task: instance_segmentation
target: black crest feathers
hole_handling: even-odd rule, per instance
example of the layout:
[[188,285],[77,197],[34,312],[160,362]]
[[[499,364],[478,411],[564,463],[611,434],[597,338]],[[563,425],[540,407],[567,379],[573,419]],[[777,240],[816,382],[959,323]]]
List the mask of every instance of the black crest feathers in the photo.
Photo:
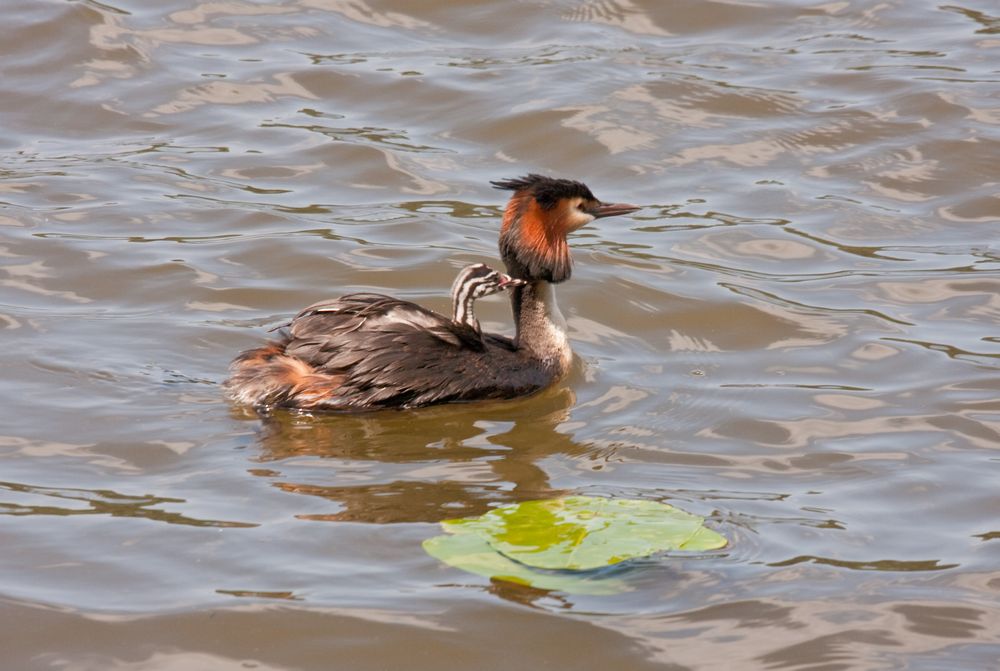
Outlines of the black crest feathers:
[[578,197],[590,201],[597,200],[586,185],[577,181],[566,179],[554,178],[537,174],[529,174],[523,177],[492,181],[491,185],[498,189],[516,191],[529,191],[542,208],[549,209],[555,206],[560,199]]

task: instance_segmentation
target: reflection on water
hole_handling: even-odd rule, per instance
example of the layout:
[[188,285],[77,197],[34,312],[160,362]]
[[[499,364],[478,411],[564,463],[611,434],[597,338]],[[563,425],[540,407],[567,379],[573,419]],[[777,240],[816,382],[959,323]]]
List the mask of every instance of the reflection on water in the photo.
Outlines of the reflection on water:
[[[202,2],[198,0],[37,2],[6,2],[0,92],[0,333],[4,334],[0,454],[0,603],[7,666],[20,669],[327,668],[510,668],[993,668],[1000,645],[996,464],[1000,439],[998,194],[997,13],[989,3],[598,0],[533,4],[315,0]],[[557,289],[579,360],[573,375],[555,390],[515,402],[345,416],[253,415],[225,404],[218,387],[230,359],[307,303],[353,291],[389,292],[445,312],[455,270],[471,262],[494,263],[502,198],[488,182],[530,171],[583,179],[602,198],[644,204],[634,216],[599,222],[574,234],[575,276]],[[493,506],[566,493],[664,500],[704,517],[733,542],[723,553],[632,561],[613,575],[630,589],[612,597],[572,596],[484,580],[441,565],[420,550],[442,519],[483,513]],[[510,306],[496,300],[481,307],[485,327],[510,332]]]
[[[27,515],[56,516],[87,515],[106,515],[114,517],[127,517],[140,518],[175,524],[212,527],[251,527],[255,525],[236,522],[192,519],[181,514],[168,512],[154,506],[185,503],[182,499],[148,496],[129,496],[106,490],[93,491],[78,489],[41,487],[18,483],[0,483],[0,491],[6,492],[7,501],[0,503],[0,510],[3,514],[19,516]],[[13,502],[23,498],[28,501],[46,501],[46,505]],[[86,507],[66,507],[72,502],[84,502]],[[64,505],[55,505],[51,498],[64,503]]]
[[[564,492],[553,488],[540,462],[554,457],[571,458],[586,455],[589,447],[577,443],[560,427],[568,422],[575,397],[571,389],[555,387],[527,400],[480,404],[467,411],[460,406],[409,411],[365,413],[360,415],[304,416],[281,411],[263,420],[258,438],[262,463],[276,462],[270,467],[253,471],[283,491],[325,498],[336,503],[337,512],[298,515],[299,519],[377,523],[428,522],[483,514],[495,505],[558,496]],[[287,478],[301,475],[302,481],[291,482]]]

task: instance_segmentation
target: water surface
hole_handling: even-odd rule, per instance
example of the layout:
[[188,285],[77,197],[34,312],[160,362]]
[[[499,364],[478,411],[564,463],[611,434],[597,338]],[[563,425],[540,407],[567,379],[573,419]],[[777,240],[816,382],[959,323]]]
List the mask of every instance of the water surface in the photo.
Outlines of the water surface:
[[[0,50],[0,325],[4,336],[0,447],[0,619],[8,668],[73,670],[654,668],[659,669],[991,669],[1000,655],[1000,234],[1000,15],[993,3],[620,0],[542,3],[328,0],[194,2],[9,0]],[[352,291],[390,292],[444,311],[455,270],[468,262],[497,263],[496,238],[505,195],[487,182],[531,172],[582,179],[604,200],[641,203],[635,215],[601,220],[572,237],[576,272],[558,291],[579,360],[567,381],[529,400],[350,416],[261,418],[225,402],[219,387],[230,359],[307,303]],[[440,520],[485,512],[496,505],[567,493],[660,500],[699,514],[733,542],[723,553],[643,559],[613,573],[630,588],[615,596],[578,596],[489,581],[442,565],[420,549]],[[510,331],[509,305],[491,298],[477,310],[487,328]]]

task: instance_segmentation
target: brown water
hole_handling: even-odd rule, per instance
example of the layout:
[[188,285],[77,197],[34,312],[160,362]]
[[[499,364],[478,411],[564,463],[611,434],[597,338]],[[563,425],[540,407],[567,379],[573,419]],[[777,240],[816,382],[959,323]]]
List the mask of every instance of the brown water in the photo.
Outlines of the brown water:
[[[341,0],[103,0],[4,0],[0,54],[0,325],[4,331],[0,457],[0,631],[5,669],[152,671],[259,669],[996,669],[1000,649],[1000,11],[994,2],[609,0],[541,3]],[[224,402],[218,385],[232,356],[309,302],[355,290],[384,290],[444,311],[454,271],[469,261],[495,262],[498,219],[505,196],[487,182],[532,171],[585,180],[600,198],[644,205],[631,217],[602,220],[573,237],[576,274],[558,290],[580,361],[565,384],[529,400],[344,417],[259,419]],[[564,491],[667,501],[701,515],[733,542],[723,553],[643,559],[613,573],[631,589],[617,596],[574,596],[491,582],[443,565],[420,549],[441,520]],[[479,308],[487,327],[509,330],[509,306],[493,298]]]

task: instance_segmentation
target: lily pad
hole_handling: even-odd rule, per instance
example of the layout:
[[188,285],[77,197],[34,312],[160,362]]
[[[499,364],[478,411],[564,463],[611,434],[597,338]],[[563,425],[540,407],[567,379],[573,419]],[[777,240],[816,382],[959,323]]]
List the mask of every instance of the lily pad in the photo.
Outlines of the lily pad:
[[540,589],[559,591],[572,594],[595,595],[599,596],[620,593],[627,589],[626,583],[620,579],[606,578],[588,573],[560,572],[548,572],[536,570],[507,558],[497,552],[484,540],[475,534],[441,535],[424,541],[423,546],[427,553],[449,565],[483,577],[525,585]]
[[703,526],[702,518],[662,503],[652,501],[581,496],[529,501],[497,508],[479,517],[445,521],[442,525],[445,531],[454,534],[475,534],[504,556],[531,567],[550,569],[590,570],[667,550],[702,551],[724,547],[727,542],[723,536]]

